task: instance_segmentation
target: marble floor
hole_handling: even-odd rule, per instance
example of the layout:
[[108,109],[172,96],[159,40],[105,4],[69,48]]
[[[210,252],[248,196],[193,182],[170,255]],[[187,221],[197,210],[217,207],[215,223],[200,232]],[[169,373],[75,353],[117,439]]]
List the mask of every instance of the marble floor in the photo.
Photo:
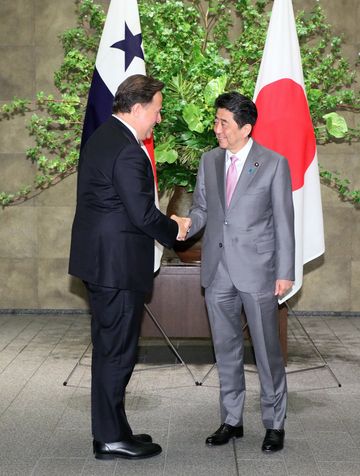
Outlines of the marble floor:
[[[264,433],[260,419],[258,382],[254,364],[246,365],[247,395],[244,418],[245,436],[222,447],[209,448],[204,445],[205,438],[218,427],[218,382],[216,369],[210,359],[194,359],[187,353],[187,367],[180,364],[159,365],[141,357],[129,385],[126,402],[128,417],[135,432],[149,432],[164,450],[159,456],[147,460],[133,461],[97,461],[93,458],[90,431],[90,376],[89,317],[85,315],[11,314],[2,313],[0,319],[0,476],[100,475],[145,476],[284,475],[360,476],[360,317],[352,316],[290,316],[288,334],[289,357],[288,366],[289,405],[284,450],[273,455],[263,454],[260,449]],[[164,341],[161,352],[169,355],[169,363],[174,360]]]

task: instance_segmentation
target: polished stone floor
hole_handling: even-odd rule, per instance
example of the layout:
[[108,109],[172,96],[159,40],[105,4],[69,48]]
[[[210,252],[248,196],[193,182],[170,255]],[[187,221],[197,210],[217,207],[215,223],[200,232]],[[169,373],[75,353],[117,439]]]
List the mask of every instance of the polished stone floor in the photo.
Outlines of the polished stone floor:
[[[86,315],[0,314],[0,476],[105,475],[132,476],[251,475],[360,476],[360,316],[306,316],[289,318],[289,354],[288,373],[289,401],[285,450],[273,455],[263,454],[260,450],[263,434],[259,411],[259,389],[254,365],[247,364],[247,396],[244,421],[245,437],[218,448],[207,448],[203,441],[218,425],[218,386],[217,373],[210,360],[204,359],[207,343],[199,342],[204,351],[200,360],[191,357],[191,352],[186,354],[188,368],[182,365],[161,366],[141,357],[128,389],[126,405],[129,419],[135,432],[150,432],[163,448],[162,454],[149,460],[133,461],[120,460],[104,462],[96,461],[92,454],[89,412],[90,373],[89,319]],[[173,357],[164,342],[161,352]]]

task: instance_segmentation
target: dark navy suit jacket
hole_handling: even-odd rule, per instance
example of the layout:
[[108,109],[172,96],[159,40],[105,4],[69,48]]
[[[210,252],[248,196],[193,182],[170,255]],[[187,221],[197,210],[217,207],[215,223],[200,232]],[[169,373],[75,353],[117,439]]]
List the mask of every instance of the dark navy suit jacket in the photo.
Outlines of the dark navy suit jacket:
[[69,273],[91,283],[103,286],[145,292],[151,291],[153,280],[154,252],[154,238],[168,248],[174,245],[178,230],[176,222],[163,215],[156,207],[154,201],[154,179],[150,161],[129,129],[116,118],[112,117],[94,132],[87,142],[81,154],[78,175],[77,206],[72,231]]

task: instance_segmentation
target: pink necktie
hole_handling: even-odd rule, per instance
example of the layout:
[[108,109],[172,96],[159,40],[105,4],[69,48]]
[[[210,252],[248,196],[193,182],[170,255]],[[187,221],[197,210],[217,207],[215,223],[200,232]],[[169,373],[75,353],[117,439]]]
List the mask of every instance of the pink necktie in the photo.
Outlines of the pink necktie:
[[231,163],[228,169],[226,179],[226,203],[228,208],[230,203],[238,178],[237,176],[237,172],[236,163],[239,157],[233,156],[230,157]]

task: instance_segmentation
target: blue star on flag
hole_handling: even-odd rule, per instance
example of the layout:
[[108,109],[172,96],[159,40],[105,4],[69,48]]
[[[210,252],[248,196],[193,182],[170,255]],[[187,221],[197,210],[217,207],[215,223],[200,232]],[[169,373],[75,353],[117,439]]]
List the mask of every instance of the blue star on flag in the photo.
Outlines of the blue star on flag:
[[125,22],[125,39],[115,43],[110,46],[124,51],[125,55],[125,71],[127,70],[134,58],[134,57],[138,57],[144,60],[144,56],[143,51],[141,47],[142,41],[142,37],[141,33],[134,36]]

